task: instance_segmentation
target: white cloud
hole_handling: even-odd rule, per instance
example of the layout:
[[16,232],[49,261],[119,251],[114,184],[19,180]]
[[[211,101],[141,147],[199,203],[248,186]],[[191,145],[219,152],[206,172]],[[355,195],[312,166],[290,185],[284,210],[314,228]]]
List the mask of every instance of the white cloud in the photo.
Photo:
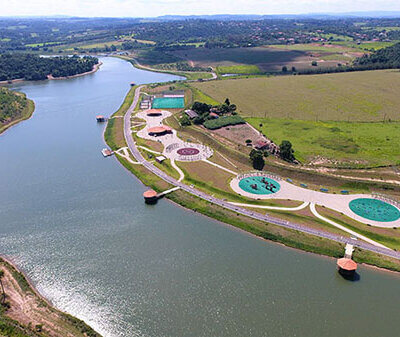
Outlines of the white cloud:
[[150,17],[168,14],[179,14],[183,15],[192,14],[276,14],[299,13],[365,11],[371,10],[388,11],[400,11],[400,0],[296,0],[181,0],[0,0],[0,15],[4,16],[19,15],[53,15],[57,14],[83,16],[146,17]]

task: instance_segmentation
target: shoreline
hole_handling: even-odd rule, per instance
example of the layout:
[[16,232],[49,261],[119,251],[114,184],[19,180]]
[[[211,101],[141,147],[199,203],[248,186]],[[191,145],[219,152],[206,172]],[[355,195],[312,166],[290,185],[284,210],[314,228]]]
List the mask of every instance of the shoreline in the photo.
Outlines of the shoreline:
[[[0,255],[0,269],[5,270],[3,278],[3,282],[8,303],[11,303],[9,308],[0,314],[11,322],[3,322],[3,324],[12,323],[14,321],[18,322],[19,326],[24,334],[23,336],[31,336],[31,332],[42,332],[44,336],[64,336],[64,334],[80,336],[84,337],[88,335],[96,337],[102,336],[97,332],[84,321],[58,308],[48,299],[39,292],[31,280],[24,271],[20,269],[14,261],[8,256]],[[38,326],[40,326],[40,331],[36,331]],[[14,292],[6,288],[13,288]],[[23,299],[22,304],[17,301]],[[7,315],[8,310],[12,313]]]
[[[51,74],[47,75],[47,79],[41,80],[39,81],[56,80],[65,80],[75,78],[92,74],[98,71],[103,63],[99,61],[100,62],[94,65],[92,70],[87,72],[69,76],[61,77],[53,77]],[[0,85],[9,85],[17,83],[28,82],[39,82],[37,81],[31,81],[23,79],[13,79],[15,80],[4,81],[0,81]]]
[[27,115],[12,121],[8,124],[4,125],[0,128],[0,136],[1,136],[9,129],[15,126],[24,121],[28,120],[32,118],[35,110],[35,105],[34,101],[28,98],[27,98],[29,106],[28,109]]

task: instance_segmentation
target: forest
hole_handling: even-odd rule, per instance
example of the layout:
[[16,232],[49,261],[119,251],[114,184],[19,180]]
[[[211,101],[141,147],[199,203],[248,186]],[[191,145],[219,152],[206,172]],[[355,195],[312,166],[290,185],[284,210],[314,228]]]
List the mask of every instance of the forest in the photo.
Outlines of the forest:
[[56,78],[58,77],[71,76],[91,71],[98,62],[96,57],[87,56],[81,57],[77,56],[67,57],[69,56],[58,57],[41,57],[37,55],[29,54],[14,54],[9,53],[0,55],[0,81],[7,81],[16,79],[35,80],[42,80],[47,79],[48,74]]

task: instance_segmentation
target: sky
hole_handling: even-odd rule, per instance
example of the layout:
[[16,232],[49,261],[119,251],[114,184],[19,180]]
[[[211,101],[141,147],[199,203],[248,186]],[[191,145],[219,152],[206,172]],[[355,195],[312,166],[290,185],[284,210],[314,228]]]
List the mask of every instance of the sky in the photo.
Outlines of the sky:
[[400,11],[400,0],[0,0],[0,16],[32,16],[55,15],[65,15],[91,17],[152,17],[170,14],[180,15],[227,14],[298,14],[324,12],[383,11]]

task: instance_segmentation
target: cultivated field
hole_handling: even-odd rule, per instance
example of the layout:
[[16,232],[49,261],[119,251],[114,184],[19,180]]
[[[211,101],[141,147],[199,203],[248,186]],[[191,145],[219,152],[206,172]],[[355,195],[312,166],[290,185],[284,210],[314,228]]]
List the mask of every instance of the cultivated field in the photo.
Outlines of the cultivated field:
[[400,72],[396,70],[385,70],[381,71],[374,71],[318,75],[269,77],[206,82],[193,84],[193,86],[222,103],[227,96],[237,107],[242,116],[249,117],[280,118],[319,121],[367,121],[400,120],[400,97],[399,93],[400,83]]
[[339,62],[344,63],[350,61],[356,56],[363,55],[359,50],[346,47],[332,46],[320,46],[308,44],[298,44],[300,45],[286,46],[283,45],[247,48],[211,49],[199,48],[188,50],[175,51],[170,54],[191,61],[197,66],[228,67],[233,66],[256,65],[262,71],[280,71],[284,65],[290,68],[293,66],[297,69],[306,69],[311,67],[312,60],[318,63],[317,67],[335,67]]

